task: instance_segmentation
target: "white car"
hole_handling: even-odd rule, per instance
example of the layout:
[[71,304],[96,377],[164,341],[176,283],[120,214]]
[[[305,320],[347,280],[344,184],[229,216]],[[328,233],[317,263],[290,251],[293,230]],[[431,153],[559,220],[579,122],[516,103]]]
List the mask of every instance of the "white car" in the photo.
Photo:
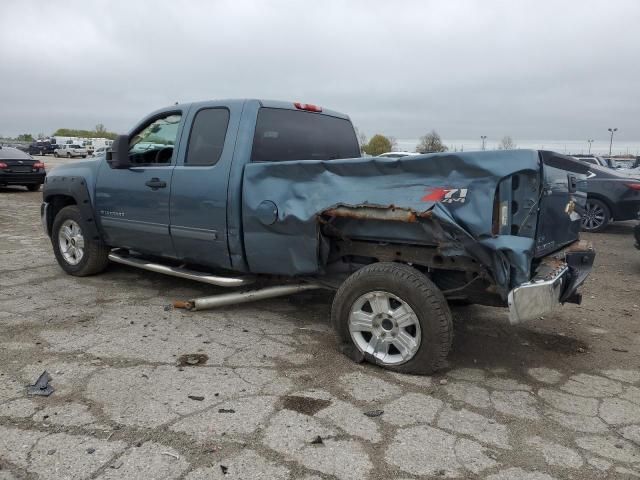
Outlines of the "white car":
[[417,155],[421,155],[418,153],[414,153],[403,151],[397,151],[395,152],[389,152],[379,155],[378,156],[378,157],[387,158],[399,158],[403,157]]
[[86,158],[88,154],[86,149],[76,144],[65,144],[54,150],[54,156],[57,157],[68,157],[66,158],[79,157]]

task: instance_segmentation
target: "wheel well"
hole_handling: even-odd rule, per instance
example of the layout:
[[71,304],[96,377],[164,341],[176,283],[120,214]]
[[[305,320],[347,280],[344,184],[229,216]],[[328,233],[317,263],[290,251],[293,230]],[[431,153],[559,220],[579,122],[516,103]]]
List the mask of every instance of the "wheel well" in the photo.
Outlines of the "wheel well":
[[54,220],[60,210],[67,206],[72,205],[76,205],[77,203],[73,197],[65,195],[54,195],[46,199],[49,205],[46,218],[48,231],[51,232]]
[[587,194],[587,199],[593,198],[598,200],[602,202],[606,205],[609,210],[610,216],[613,218],[615,214],[614,206],[610,200],[603,196],[598,194]]

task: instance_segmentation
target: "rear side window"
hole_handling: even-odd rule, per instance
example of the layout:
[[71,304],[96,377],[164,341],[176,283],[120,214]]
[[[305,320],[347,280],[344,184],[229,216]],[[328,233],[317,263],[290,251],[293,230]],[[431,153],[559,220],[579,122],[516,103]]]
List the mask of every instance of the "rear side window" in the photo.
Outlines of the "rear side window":
[[283,109],[261,108],[258,115],[252,150],[252,161],[257,162],[263,161],[312,160],[325,160],[360,157],[360,151],[353,127],[348,120],[316,113]]
[[229,119],[229,111],[225,108],[212,108],[201,110],[197,113],[192,126],[185,162],[186,166],[208,166],[215,165],[219,160],[223,150]]

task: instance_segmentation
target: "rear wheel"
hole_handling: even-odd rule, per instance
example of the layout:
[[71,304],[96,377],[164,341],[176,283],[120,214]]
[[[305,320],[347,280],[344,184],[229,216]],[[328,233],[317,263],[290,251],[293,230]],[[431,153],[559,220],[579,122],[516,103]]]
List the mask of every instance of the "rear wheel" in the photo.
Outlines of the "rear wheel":
[[600,232],[608,225],[611,219],[611,215],[609,207],[602,201],[597,199],[588,198],[586,204],[585,211],[582,217],[582,230],[589,232]]
[[67,158],[71,158],[72,157],[71,153],[67,153]]
[[57,158],[59,157],[59,154],[56,152],[54,152],[54,157]]
[[332,322],[343,342],[354,347],[363,354],[366,360],[388,369],[406,373],[429,374],[443,367],[452,342],[452,316],[442,292],[421,272],[404,264],[388,263],[376,263],[360,269],[348,278],[337,291],[332,308]]
[[39,190],[41,186],[40,184],[32,184],[24,186],[31,192],[35,192]]
[[85,276],[98,273],[107,268],[109,248],[101,243],[90,239],[87,233],[87,226],[77,206],[73,205],[63,208],[56,216],[53,223],[51,238],[55,255],[60,266],[69,274],[77,276]]

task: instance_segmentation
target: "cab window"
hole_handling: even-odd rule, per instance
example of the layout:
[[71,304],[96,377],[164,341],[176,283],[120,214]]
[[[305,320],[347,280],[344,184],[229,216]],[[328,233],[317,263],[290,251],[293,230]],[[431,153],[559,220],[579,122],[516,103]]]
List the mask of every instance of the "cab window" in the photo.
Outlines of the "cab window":
[[129,154],[131,163],[135,165],[151,165],[155,166],[168,165],[172,163],[174,148],[177,138],[181,115],[177,113],[173,113],[155,119],[144,127],[134,135],[132,137],[129,144]]
[[185,161],[185,166],[211,166],[216,164],[219,160],[222,154],[229,120],[229,111],[225,108],[210,108],[201,110],[196,114],[191,131]]

